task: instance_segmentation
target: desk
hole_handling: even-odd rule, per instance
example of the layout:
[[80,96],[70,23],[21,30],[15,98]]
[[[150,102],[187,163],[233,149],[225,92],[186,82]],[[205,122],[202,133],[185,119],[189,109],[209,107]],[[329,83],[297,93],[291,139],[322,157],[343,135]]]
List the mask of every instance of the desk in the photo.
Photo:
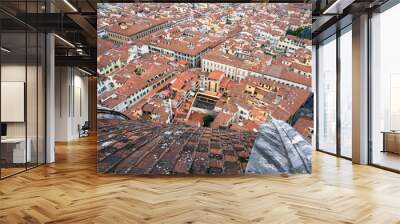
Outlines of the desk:
[[393,132],[391,131],[385,131],[387,132],[382,132],[383,134],[383,152],[390,152],[398,154],[400,154],[400,131]]
[[6,163],[12,163],[17,164],[22,163],[31,162],[31,143],[32,145],[31,139],[28,138],[26,142],[28,143],[25,152],[25,138],[4,138],[6,139],[1,139],[1,146],[2,154],[1,152],[2,159],[5,159]]

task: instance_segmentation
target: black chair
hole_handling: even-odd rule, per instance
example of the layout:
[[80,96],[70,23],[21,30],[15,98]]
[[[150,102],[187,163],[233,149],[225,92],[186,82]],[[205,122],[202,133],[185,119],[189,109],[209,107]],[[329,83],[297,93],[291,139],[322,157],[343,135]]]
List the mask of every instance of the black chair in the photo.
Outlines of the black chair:
[[84,125],[81,128],[79,124],[78,126],[79,132],[79,138],[84,137],[85,137],[89,136],[89,132],[90,126],[89,121],[85,121]]

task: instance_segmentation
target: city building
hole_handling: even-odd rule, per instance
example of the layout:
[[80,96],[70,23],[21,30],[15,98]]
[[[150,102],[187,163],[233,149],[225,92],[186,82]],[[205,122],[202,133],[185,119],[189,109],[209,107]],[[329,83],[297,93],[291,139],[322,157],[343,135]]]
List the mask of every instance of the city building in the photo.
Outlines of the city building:
[[106,28],[107,35],[108,39],[118,44],[124,44],[129,42],[134,41],[149,34],[173,25],[162,19],[152,19],[134,16],[126,16],[118,19],[118,23],[114,23],[114,24]]
[[211,51],[202,57],[202,62],[201,66],[203,71],[207,71],[209,72],[217,70],[223,71],[230,78],[236,80],[242,80],[248,76],[259,77],[279,82],[291,86],[306,89],[311,87],[311,76],[295,73],[290,71],[290,66],[282,65],[272,65],[272,56],[266,54],[261,51],[253,55],[247,55],[245,60],[240,57],[244,57],[242,53],[231,50],[226,50],[224,44],[221,47]]
[[222,80],[223,80],[225,75],[224,72],[216,70],[217,71],[210,72],[205,82],[205,89],[212,92],[219,92],[221,85]]
[[222,42],[224,38],[222,35],[209,35],[204,37],[202,33],[199,33],[187,31],[179,31],[179,27],[176,27],[171,30],[165,31],[161,31],[154,34],[149,37],[149,48],[150,52],[157,52],[168,55],[172,56],[177,60],[184,60],[188,61],[191,67],[197,67],[200,63],[201,56],[205,54],[209,50]]

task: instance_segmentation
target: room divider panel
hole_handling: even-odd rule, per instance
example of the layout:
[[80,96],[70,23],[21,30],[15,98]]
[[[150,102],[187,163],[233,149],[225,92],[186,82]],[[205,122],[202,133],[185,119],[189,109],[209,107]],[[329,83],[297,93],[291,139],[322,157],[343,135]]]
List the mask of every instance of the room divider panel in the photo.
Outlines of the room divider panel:
[[44,1],[1,1],[0,6],[0,41],[1,51],[0,62],[1,70],[0,75],[1,87],[1,103],[0,108],[1,112],[0,119],[2,128],[0,150],[0,178],[2,179],[45,163],[45,34],[22,22],[27,13],[37,13],[43,11]]

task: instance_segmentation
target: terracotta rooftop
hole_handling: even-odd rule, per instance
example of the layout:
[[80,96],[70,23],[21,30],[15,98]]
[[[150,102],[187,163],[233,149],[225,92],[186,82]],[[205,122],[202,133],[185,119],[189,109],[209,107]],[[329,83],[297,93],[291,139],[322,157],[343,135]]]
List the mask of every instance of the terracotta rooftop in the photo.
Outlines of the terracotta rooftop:
[[175,89],[178,90],[182,89],[185,85],[185,81],[184,81],[180,79],[175,79],[175,80],[171,86],[171,89]]
[[219,113],[218,113],[214,120],[211,124],[211,128],[218,128],[225,125],[226,127],[226,125],[233,116],[229,114],[221,112]]
[[[279,58],[276,60],[270,55],[265,54],[262,50],[255,50],[264,42],[256,42],[249,33],[256,32],[252,28],[247,31],[239,33],[238,35],[226,41],[222,44],[209,51],[201,57],[203,59],[212,61],[258,73],[272,77],[300,84],[306,86],[311,86],[311,78],[303,76],[297,73],[289,72],[289,66],[282,64],[283,59]],[[302,65],[297,68],[303,71],[309,71],[312,66]],[[301,58],[297,58],[302,61],[306,61],[303,58],[305,57],[304,52]],[[289,58],[294,59],[295,55],[290,55]],[[293,37],[289,37],[289,39],[293,39]],[[286,58],[284,62],[288,61]]]
[[107,91],[98,96],[98,104],[99,104],[104,107],[109,108],[114,108],[125,100],[125,97],[117,93],[113,93],[109,91]]
[[223,88],[227,89],[228,88],[231,81],[232,80],[226,77],[224,78],[223,78],[220,84],[220,87]]
[[97,38],[97,55],[101,55],[112,48],[113,46],[113,42],[111,41],[99,38]]
[[116,23],[112,25],[105,29],[109,32],[115,33],[128,37],[146,30],[156,26],[167,22],[167,20],[165,19],[156,19],[146,18],[133,16],[128,19],[124,19],[127,21],[121,21]]
[[200,53],[205,51],[216,46],[225,40],[230,35],[224,35],[213,33],[205,34],[192,30],[193,27],[200,26],[195,19],[194,21],[189,21],[183,24],[180,24],[170,30],[161,30],[151,34],[143,38],[144,40],[148,41],[149,45],[156,46],[165,49],[186,54],[193,56],[199,55]]
[[250,132],[238,132],[227,130],[191,127],[182,125],[163,125],[137,120],[124,120],[100,119],[98,133],[98,168],[99,172],[111,173],[140,174],[193,174],[197,175],[210,174],[222,174],[233,175],[245,173],[247,163],[256,135]]
[[293,68],[304,72],[311,73],[312,71],[312,70],[311,66],[304,65],[299,63],[294,63],[290,66]]
[[188,119],[187,123],[192,126],[202,126],[203,122],[204,115],[205,117],[206,115],[206,114],[194,111],[192,111]]
[[220,81],[224,76],[224,72],[216,70],[216,71],[211,72],[208,76],[209,79]]
[[102,51],[104,52],[102,54],[98,54],[97,61],[97,66],[98,68],[102,68],[107,66],[113,62],[115,62],[119,60],[125,62],[128,60],[129,56],[129,55],[128,51],[129,47],[125,45],[124,47],[116,48],[112,48],[106,51]]
[[312,139],[313,120],[311,118],[305,117],[300,117],[296,122],[293,127],[309,142],[311,143]]

